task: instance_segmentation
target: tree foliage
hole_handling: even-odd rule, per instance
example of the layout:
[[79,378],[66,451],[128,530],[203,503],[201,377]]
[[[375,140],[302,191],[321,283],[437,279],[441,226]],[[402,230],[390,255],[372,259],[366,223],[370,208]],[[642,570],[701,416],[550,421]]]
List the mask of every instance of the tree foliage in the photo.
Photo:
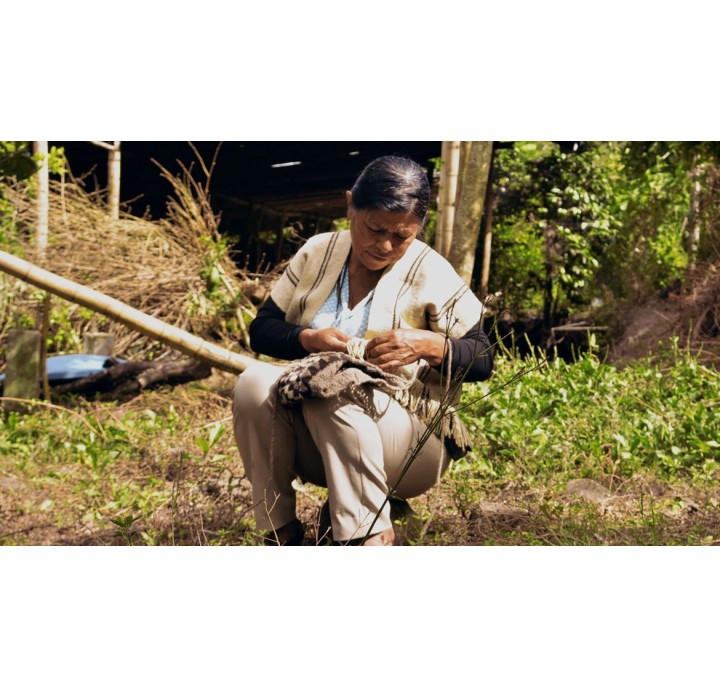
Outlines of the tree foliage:
[[33,159],[30,145],[26,142],[0,141],[0,184],[6,179],[11,178],[17,180],[24,180],[32,176],[35,172],[37,168],[35,160]]
[[[0,141],[0,245],[14,242],[18,230],[15,219],[16,210],[6,197],[3,191],[8,185],[20,183],[28,185],[30,194],[35,193],[34,176],[38,170],[39,159],[32,153],[32,142]],[[51,146],[48,152],[48,168],[51,175],[64,175],[66,171],[66,161],[63,147]]]
[[[516,312],[542,312],[548,325],[562,315],[585,307],[595,299],[609,297],[625,298],[663,289],[683,278],[695,251],[701,260],[708,257],[714,245],[710,239],[718,236],[718,145],[713,143],[681,142],[578,142],[571,147],[551,142],[517,142],[496,151],[493,195],[496,200],[493,217],[494,244],[490,286],[498,305]],[[691,235],[693,230],[701,237],[696,247]]]

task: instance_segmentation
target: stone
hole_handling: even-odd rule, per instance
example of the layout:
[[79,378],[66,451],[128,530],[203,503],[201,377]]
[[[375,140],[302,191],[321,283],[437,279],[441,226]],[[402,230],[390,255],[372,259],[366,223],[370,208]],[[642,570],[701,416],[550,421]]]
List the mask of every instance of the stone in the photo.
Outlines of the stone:
[[576,495],[591,501],[598,503],[602,503],[613,496],[609,490],[596,481],[589,479],[575,479],[569,481],[566,488],[566,493],[570,495]]
[[4,490],[17,491],[25,489],[25,484],[16,478],[11,476],[6,477],[0,477],[0,489]]
[[485,520],[504,525],[512,526],[517,524],[529,516],[529,511],[523,508],[510,506],[500,502],[484,501],[480,501],[470,515],[472,520]]
[[83,353],[86,354],[112,356],[112,353],[115,339],[115,335],[107,333],[93,332],[83,334]]
[[[22,399],[39,399],[41,373],[40,366],[41,332],[33,330],[14,329],[8,332],[6,362],[6,377],[4,387],[4,396]],[[6,401],[6,407],[11,410],[23,411],[29,409],[29,405]]]

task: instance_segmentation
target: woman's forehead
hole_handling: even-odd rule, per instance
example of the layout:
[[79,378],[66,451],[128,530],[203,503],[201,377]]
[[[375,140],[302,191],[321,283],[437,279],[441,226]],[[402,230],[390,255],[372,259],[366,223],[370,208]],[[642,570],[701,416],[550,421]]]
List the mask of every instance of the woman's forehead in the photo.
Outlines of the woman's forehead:
[[419,227],[420,223],[417,217],[411,212],[393,212],[381,210],[366,210],[362,212],[366,222],[380,228],[396,230],[410,229],[414,231]]

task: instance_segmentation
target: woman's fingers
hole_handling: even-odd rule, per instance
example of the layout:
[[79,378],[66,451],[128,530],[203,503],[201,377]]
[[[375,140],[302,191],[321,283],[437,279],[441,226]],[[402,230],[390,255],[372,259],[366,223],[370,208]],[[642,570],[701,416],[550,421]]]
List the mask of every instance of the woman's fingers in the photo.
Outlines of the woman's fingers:
[[332,327],[319,330],[305,329],[300,334],[300,342],[305,349],[310,353],[315,353],[329,351],[346,351],[346,345],[350,337],[340,330]]
[[323,332],[326,332],[328,346],[332,348],[326,350],[345,351],[347,343],[350,339],[348,335],[336,328],[328,328]]
[[416,361],[422,357],[421,339],[414,330],[393,330],[377,336],[368,344],[366,351],[368,361],[383,368],[407,365]]

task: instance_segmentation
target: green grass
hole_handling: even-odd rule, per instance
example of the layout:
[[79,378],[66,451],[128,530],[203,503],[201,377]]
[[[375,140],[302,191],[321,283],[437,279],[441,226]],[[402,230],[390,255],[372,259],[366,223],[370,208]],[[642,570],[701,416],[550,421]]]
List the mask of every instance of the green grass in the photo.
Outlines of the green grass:
[[498,476],[519,471],[527,476],[574,472],[581,478],[607,475],[630,476],[643,469],[651,469],[663,477],[713,475],[720,457],[720,376],[718,372],[699,363],[695,357],[675,345],[661,360],[646,359],[620,370],[599,360],[592,354],[585,354],[574,364],[555,359],[523,376],[506,388],[495,390],[534,362],[508,357],[499,357],[495,376],[486,383],[466,386],[464,419],[478,440],[472,456],[487,473]]
[[[540,361],[498,356],[495,376],[485,383],[465,385],[463,416],[475,440],[470,456],[451,465],[439,488],[411,501],[418,518],[400,530],[407,543],[428,545],[703,545],[719,543],[720,471],[720,376],[674,343],[663,357],[643,360],[620,370],[587,353],[572,364],[557,360],[532,370]],[[233,377],[219,373],[212,388],[199,383],[146,393],[123,405],[65,399],[66,409],[38,406],[30,413],[0,413],[0,544],[236,545],[258,543],[252,528],[250,488],[232,437],[228,396]],[[305,485],[298,496],[299,517],[307,524],[309,542],[326,491]],[[601,500],[567,492],[568,482],[579,478],[592,479],[608,490]],[[516,510],[505,514],[488,511],[487,504]],[[531,371],[502,387],[525,369]]]

